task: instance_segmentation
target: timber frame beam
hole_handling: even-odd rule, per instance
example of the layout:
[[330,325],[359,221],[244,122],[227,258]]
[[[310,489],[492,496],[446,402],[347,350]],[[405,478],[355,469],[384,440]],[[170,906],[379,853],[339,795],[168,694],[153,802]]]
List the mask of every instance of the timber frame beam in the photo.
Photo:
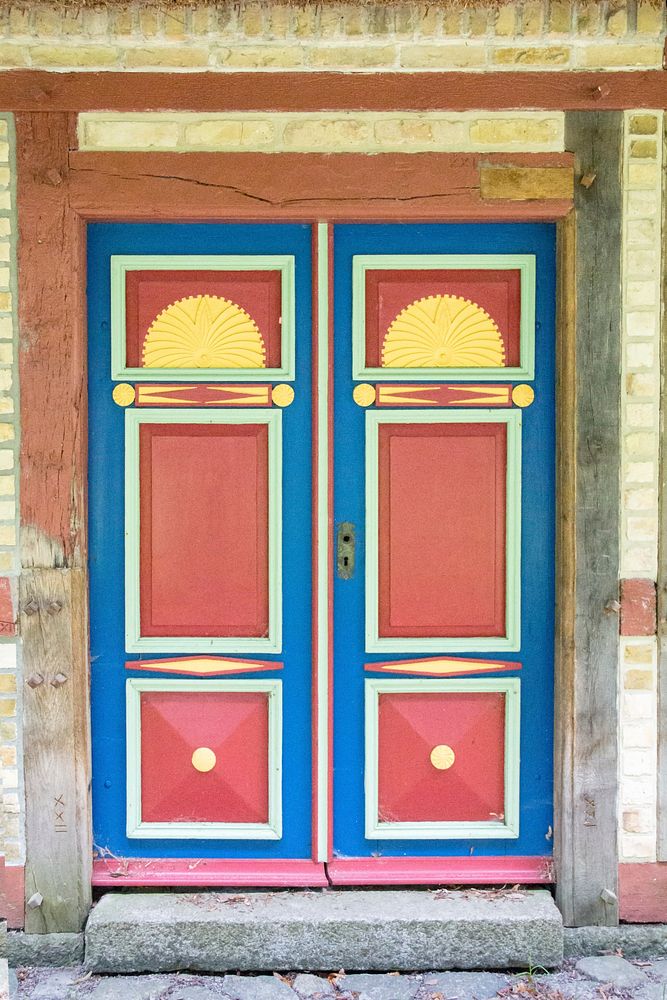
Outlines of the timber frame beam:
[[[557,592],[555,734],[555,852],[558,902],[566,925],[616,925],[618,921],[618,645],[620,426],[621,362],[621,185],[622,115],[618,113],[576,112],[566,116],[566,147],[575,152],[575,203],[573,216],[561,225],[559,252],[559,332],[557,345],[558,399],[558,449]],[[586,175],[595,179],[590,187],[576,182]]]
[[376,73],[298,72],[171,73],[83,72],[55,73],[33,70],[13,70],[0,73],[0,108],[10,111],[198,111],[211,112],[240,111],[414,111],[521,110],[617,110],[637,108],[667,108],[667,75],[663,70],[600,72],[571,71],[437,72],[380,72]]
[[[96,219],[292,219],[353,218],[493,221],[551,219],[560,223],[559,464],[559,636],[557,652],[556,799],[556,845],[558,892],[566,923],[616,923],[615,764],[615,709],[610,692],[616,690],[617,619],[603,608],[617,591],[617,525],[613,508],[618,482],[618,328],[618,303],[609,292],[609,242],[619,256],[615,144],[620,138],[620,114],[575,114],[568,123],[568,140],[582,170],[597,170],[598,179],[591,193],[577,187],[574,216],[569,197],[513,201],[481,197],[481,159],[458,154],[336,155],[311,155],[82,153],[74,150],[75,114],[41,110],[17,114],[22,415],[21,494],[23,577],[21,621],[27,674],[41,674],[47,682],[25,689],[27,828],[26,896],[42,895],[42,904],[27,909],[26,929],[35,932],[80,930],[90,908],[92,844],[89,797],[90,771],[86,546],[86,359],[85,222]],[[384,94],[382,108],[407,106],[414,98]],[[583,542],[590,537],[603,538],[608,563]],[[572,157],[554,154],[553,169],[571,171]],[[90,74],[71,74],[88,80],[88,93],[101,100]],[[45,74],[54,93],[66,76]],[[67,683],[51,685],[57,672],[67,674]],[[591,799],[590,789],[597,783],[603,790]],[[522,167],[541,160],[525,155]],[[145,106],[161,106],[159,95]],[[43,93],[41,109],[52,106]]]
[[17,196],[19,215],[19,298],[21,406],[20,494],[21,536],[20,622],[24,665],[24,771],[26,802],[26,911],[25,925],[27,932],[79,931],[90,909],[92,856],[90,803],[89,660],[85,518],[87,454],[85,279],[85,243],[82,223],[68,202],[69,116],[62,114],[17,115]]

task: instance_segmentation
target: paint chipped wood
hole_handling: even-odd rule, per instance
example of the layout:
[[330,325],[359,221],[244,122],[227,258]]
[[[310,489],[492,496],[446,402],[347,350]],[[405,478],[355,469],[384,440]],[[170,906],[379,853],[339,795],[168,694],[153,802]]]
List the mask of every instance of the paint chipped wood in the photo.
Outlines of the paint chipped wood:
[[17,118],[19,237],[19,304],[22,443],[21,448],[21,548],[23,567],[19,597],[24,670],[24,769],[26,800],[26,900],[43,896],[40,906],[26,908],[25,927],[30,933],[80,931],[90,906],[91,832],[89,799],[88,642],[84,523],[86,467],[86,406],[85,269],[81,222],[69,206],[67,157],[72,123],[65,114],[20,114]]
[[573,177],[572,170],[566,167],[540,167],[498,166],[483,164],[481,170],[481,196],[486,199],[506,199],[514,201],[543,200],[571,200],[573,193]]
[[[21,576],[21,606],[35,601],[39,611],[21,616],[24,668],[28,676],[43,676],[43,683],[24,687],[24,746],[26,809],[26,899],[43,896],[40,906],[26,907],[25,928],[31,933],[80,931],[90,907],[91,846],[90,841],[88,699],[86,586],[83,569],[26,569]],[[54,615],[49,608],[57,602],[63,610]]]

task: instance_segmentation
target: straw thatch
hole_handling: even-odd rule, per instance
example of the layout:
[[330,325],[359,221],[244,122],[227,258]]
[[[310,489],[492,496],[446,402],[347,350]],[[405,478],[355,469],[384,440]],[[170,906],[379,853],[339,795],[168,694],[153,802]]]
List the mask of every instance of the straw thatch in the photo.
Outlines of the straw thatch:
[[[64,8],[88,8],[97,9],[151,7],[157,7],[164,10],[189,8],[194,9],[205,6],[222,8],[242,5],[245,0],[175,0],[0,0],[0,8],[30,8],[48,6],[53,9]],[[514,0],[254,0],[268,9],[275,2],[294,7],[339,5],[344,4],[370,6],[380,6],[397,8],[405,6],[412,6],[416,3],[426,6],[461,8],[492,9],[516,1]],[[647,0],[651,3],[660,4],[663,0]],[[606,0],[592,0],[602,3]],[[574,5],[577,0],[570,0]]]

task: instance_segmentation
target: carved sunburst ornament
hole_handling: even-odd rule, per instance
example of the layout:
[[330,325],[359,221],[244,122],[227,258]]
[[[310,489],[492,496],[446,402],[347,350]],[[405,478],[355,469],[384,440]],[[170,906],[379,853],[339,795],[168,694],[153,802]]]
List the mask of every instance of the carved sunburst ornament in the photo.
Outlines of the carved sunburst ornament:
[[191,368],[219,369],[224,368],[266,368],[264,341],[256,323],[243,308],[226,298],[210,295],[199,295],[183,298],[169,305],[158,315],[149,328],[143,346],[143,363],[145,367],[186,369]]
[[425,297],[413,302],[399,313],[390,325],[385,336],[382,352],[382,366],[393,368],[429,368],[450,367],[454,368],[501,367],[505,365],[505,352],[502,337],[495,322],[481,306],[461,297],[443,294]]

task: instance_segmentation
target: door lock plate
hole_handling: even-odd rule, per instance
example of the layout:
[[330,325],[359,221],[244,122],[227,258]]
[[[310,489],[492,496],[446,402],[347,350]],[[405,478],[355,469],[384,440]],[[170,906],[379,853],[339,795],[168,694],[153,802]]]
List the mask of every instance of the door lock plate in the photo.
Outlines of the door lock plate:
[[337,570],[337,574],[340,579],[349,579],[353,577],[355,564],[355,524],[348,522],[342,522],[338,525],[337,532],[337,547],[336,552]]

